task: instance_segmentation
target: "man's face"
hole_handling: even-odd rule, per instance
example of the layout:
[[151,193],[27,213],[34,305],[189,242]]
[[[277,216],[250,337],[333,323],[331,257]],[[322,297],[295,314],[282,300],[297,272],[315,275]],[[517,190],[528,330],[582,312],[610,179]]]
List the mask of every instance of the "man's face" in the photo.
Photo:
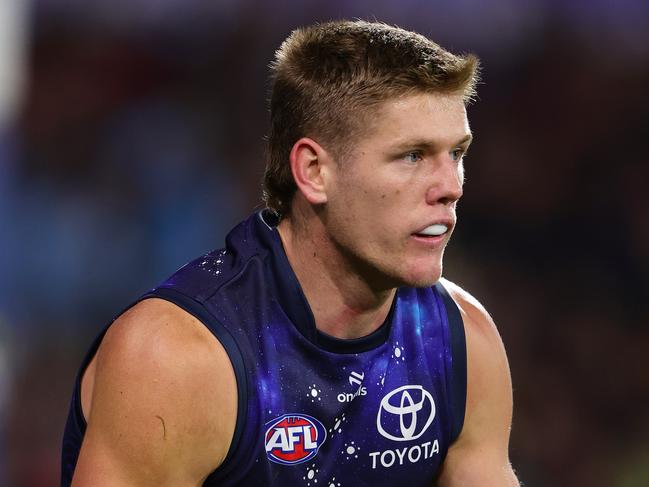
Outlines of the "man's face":
[[329,238],[350,268],[379,289],[405,285],[420,287],[433,285],[441,277],[443,252],[456,222],[456,202],[461,198],[464,173],[462,159],[472,137],[461,95],[417,94],[386,101],[368,116],[371,124],[352,146],[352,150],[336,165],[327,188],[327,201],[322,214]]

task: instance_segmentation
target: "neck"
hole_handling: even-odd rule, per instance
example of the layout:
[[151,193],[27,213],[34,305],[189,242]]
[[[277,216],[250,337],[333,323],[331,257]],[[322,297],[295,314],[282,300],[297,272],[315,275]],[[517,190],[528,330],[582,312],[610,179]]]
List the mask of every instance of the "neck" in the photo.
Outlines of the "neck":
[[316,327],[321,331],[337,338],[350,339],[366,336],[380,327],[387,317],[396,289],[374,289],[366,279],[359,275],[331,241],[328,237],[321,220],[314,213],[299,221],[296,216],[283,218],[278,226],[278,230],[289,261],[300,283],[315,318]]

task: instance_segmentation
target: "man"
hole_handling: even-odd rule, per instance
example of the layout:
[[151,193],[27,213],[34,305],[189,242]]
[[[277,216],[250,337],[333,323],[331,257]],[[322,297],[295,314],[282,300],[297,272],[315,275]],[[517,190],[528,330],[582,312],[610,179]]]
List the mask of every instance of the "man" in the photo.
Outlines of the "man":
[[265,180],[266,209],[241,223],[227,237],[226,246],[187,265],[121,315],[95,343],[81,369],[64,438],[63,482],[79,486],[191,485],[338,486],[420,485],[502,487],[519,485],[507,459],[512,406],[510,375],[502,342],[488,314],[473,297],[441,277],[443,251],[456,223],[455,206],[462,194],[464,156],[472,139],[464,107],[474,94],[477,59],[452,55],[422,36],[385,25],[358,21],[326,23],[295,31],[278,50],[274,64],[268,163]]

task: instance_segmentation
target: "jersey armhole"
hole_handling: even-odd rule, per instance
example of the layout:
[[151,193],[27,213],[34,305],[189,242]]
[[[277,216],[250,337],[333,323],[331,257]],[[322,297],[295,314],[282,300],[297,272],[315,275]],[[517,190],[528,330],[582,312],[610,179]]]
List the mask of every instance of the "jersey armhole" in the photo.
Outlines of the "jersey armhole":
[[450,395],[450,403],[452,411],[451,438],[451,444],[459,437],[463,427],[465,416],[467,385],[467,356],[465,331],[463,321],[458,306],[441,283],[438,282],[435,286],[444,303],[447,318],[450,342],[452,361],[451,381],[449,389]]
[[237,415],[233,437],[227,454],[221,465],[211,472],[210,476],[216,473],[223,475],[234,467],[232,460],[239,446],[244,428],[247,409],[248,392],[245,367],[242,354],[235,340],[228,330],[206,309],[202,303],[173,289],[167,288],[157,288],[143,296],[142,300],[150,298],[160,298],[175,304],[199,320],[213,333],[225,350],[230,360],[234,370],[237,387]]

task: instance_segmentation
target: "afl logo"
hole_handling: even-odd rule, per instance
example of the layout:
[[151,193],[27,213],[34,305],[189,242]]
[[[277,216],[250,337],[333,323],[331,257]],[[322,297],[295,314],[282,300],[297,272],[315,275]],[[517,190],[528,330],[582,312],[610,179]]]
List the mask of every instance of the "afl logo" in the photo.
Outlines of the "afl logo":
[[431,424],[436,414],[436,408],[431,394],[420,385],[405,385],[394,390],[387,394],[381,401],[377,417],[377,429],[382,436],[394,441],[404,441],[415,440],[422,436]]
[[286,414],[267,423],[268,427],[265,434],[265,447],[268,458],[273,462],[286,465],[293,465],[308,461],[317,455],[319,449],[326,439],[326,430],[321,422],[314,418],[303,414]]

